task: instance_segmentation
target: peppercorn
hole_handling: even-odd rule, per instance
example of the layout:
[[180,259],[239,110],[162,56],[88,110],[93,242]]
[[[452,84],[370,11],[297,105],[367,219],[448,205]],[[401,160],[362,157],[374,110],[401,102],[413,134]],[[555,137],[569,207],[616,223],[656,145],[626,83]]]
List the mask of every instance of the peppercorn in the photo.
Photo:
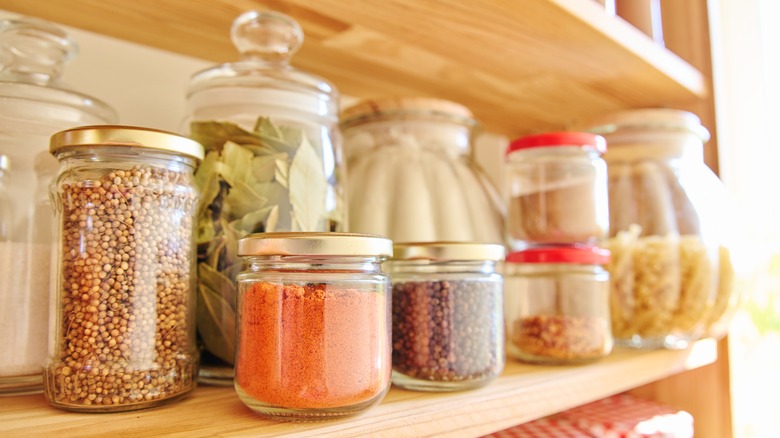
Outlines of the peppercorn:
[[[435,382],[453,382],[448,389],[461,389],[479,384],[497,375],[503,367],[503,351],[502,288],[500,282],[473,280],[434,280],[399,282],[393,284],[393,360],[394,378],[406,383],[407,378]],[[449,385],[431,385],[429,389],[447,389]],[[425,385],[410,385],[425,390]]]

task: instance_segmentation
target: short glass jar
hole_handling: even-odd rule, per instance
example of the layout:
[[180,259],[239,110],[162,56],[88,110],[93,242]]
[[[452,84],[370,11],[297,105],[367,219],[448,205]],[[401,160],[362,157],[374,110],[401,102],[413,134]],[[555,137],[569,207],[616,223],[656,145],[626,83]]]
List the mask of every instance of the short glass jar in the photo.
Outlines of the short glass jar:
[[424,391],[451,391],[475,388],[486,385],[502,372],[504,365],[503,278],[496,271],[496,264],[504,258],[505,251],[502,245],[458,242],[399,243],[394,246],[394,258],[388,265],[393,284],[393,384],[403,388]]
[[59,170],[50,188],[55,214],[55,241],[57,246],[52,289],[54,308],[49,347],[49,358],[44,370],[46,397],[53,406],[73,411],[92,412],[128,411],[156,406],[183,396],[196,387],[198,356],[195,340],[195,219],[198,197],[193,178],[196,162],[203,158],[203,147],[196,142],[174,134],[145,128],[121,126],[88,126],[59,132],[51,137],[51,152],[60,162]]
[[606,150],[606,142],[603,137],[589,133],[575,132],[554,132],[523,137],[509,143],[506,154],[509,195],[507,229],[508,239],[515,250],[538,244],[596,244],[607,237],[609,226],[609,215],[606,165],[601,156]]
[[511,253],[507,257],[504,267],[505,283],[505,315],[507,335],[507,355],[526,362],[544,364],[573,364],[589,362],[604,357],[611,352],[613,341],[610,326],[609,275],[604,267],[609,261],[609,251],[596,247],[581,246],[539,247]]
[[238,293],[237,350],[235,372],[235,387],[241,401],[255,412],[270,418],[307,421],[333,419],[356,414],[380,402],[389,388],[391,374],[390,281],[381,264],[392,255],[392,241],[382,237],[362,234],[301,232],[285,233],[254,233],[238,241],[238,254],[246,260],[247,268],[238,277]]
[[686,111],[662,108],[626,110],[591,121],[587,130],[604,136],[610,147],[604,158],[607,163],[609,180],[610,232],[603,245],[612,252],[612,260],[608,267],[612,281],[612,327],[616,343],[635,348],[682,348],[709,334],[730,315],[729,310],[734,303],[732,266],[727,240],[731,231],[727,196],[722,183],[703,160],[704,143],[709,139],[709,133],[695,114]]

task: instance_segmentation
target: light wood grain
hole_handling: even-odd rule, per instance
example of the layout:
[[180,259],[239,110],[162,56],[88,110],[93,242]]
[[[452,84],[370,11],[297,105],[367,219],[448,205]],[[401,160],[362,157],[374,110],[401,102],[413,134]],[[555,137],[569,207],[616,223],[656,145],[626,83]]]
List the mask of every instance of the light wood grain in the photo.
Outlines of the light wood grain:
[[479,1],[434,0],[272,0],[260,2],[249,0],[0,0],[2,9],[43,18],[122,39],[217,62],[233,61],[239,57],[229,40],[230,22],[245,10],[269,8],[290,14],[302,24],[307,39],[293,63],[333,81],[342,92],[359,98],[391,94],[433,96],[455,100],[469,107],[489,131],[510,136],[522,135],[534,131],[561,129],[575,121],[613,110],[645,106],[666,106],[688,102],[706,96],[706,84],[701,73],[671,52],[654,44],[648,37],[618,17],[607,16],[593,0],[503,0]]
[[328,423],[279,423],[261,419],[242,404],[231,388],[201,386],[186,399],[150,410],[111,414],[86,414],[61,411],[49,406],[42,395],[35,395],[0,398],[0,436],[118,437],[157,436],[186,437],[213,436],[276,436],[293,437],[322,435],[344,437],[480,436],[601,398],[686,370],[701,367],[716,360],[716,343],[710,339],[698,343],[688,350],[639,352],[633,351],[619,351],[599,362],[583,366],[563,367],[532,366],[510,361],[502,375],[488,386],[476,390],[451,393],[427,393],[407,391],[393,388],[381,404],[356,417]]

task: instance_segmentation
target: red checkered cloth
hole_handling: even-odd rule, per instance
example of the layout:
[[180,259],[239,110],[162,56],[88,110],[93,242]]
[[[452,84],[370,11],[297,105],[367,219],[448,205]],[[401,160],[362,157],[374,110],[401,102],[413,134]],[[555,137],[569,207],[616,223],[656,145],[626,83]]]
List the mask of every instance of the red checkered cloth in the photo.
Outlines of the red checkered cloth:
[[693,417],[687,412],[652,401],[642,399],[626,394],[619,394],[557,414],[556,418],[568,421],[597,438],[642,438],[646,437],[681,438],[692,438],[694,434]]
[[529,422],[501,431],[488,435],[483,438],[592,438],[592,435],[583,430],[566,420],[549,417],[544,418]]

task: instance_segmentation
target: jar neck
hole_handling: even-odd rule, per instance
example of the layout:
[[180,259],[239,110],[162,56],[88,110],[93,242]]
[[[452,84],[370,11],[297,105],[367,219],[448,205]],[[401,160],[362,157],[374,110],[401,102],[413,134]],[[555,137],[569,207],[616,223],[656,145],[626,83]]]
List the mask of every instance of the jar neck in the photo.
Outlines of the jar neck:
[[496,272],[496,261],[474,260],[464,261],[452,260],[442,261],[420,260],[394,260],[389,264],[391,274],[398,273],[418,274],[441,273],[455,274],[456,273],[490,275]]
[[352,144],[351,138],[361,132],[371,133],[375,140],[374,145],[378,147],[391,147],[408,150],[422,150],[445,154],[453,158],[470,155],[471,149],[471,143],[474,137],[475,122],[468,120],[411,118],[407,117],[378,117],[371,118],[348,124],[343,127],[347,145]]
[[606,162],[630,162],[648,159],[659,160],[671,160],[703,162],[704,156],[702,139],[686,131],[652,132],[654,131],[633,131],[631,132],[618,132],[605,136],[608,144],[608,150],[604,156]]
[[326,273],[328,272],[374,274],[382,274],[381,265],[387,258],[379,256],[331,256],[323,255],[319,256],[307,255],[276,255],[272,256],[250,256],[246,258],[248,270],[254,272],[309,272],[313,271]]
[[161,150],[139,147],[113,146],[83,146],[63,150],[56,153],[56,158],[64,165],[69,166],[79,165],[85,163],[136,163],[140,162],[177,171],[193,171],[197,163],[195,159],[191,157]]

